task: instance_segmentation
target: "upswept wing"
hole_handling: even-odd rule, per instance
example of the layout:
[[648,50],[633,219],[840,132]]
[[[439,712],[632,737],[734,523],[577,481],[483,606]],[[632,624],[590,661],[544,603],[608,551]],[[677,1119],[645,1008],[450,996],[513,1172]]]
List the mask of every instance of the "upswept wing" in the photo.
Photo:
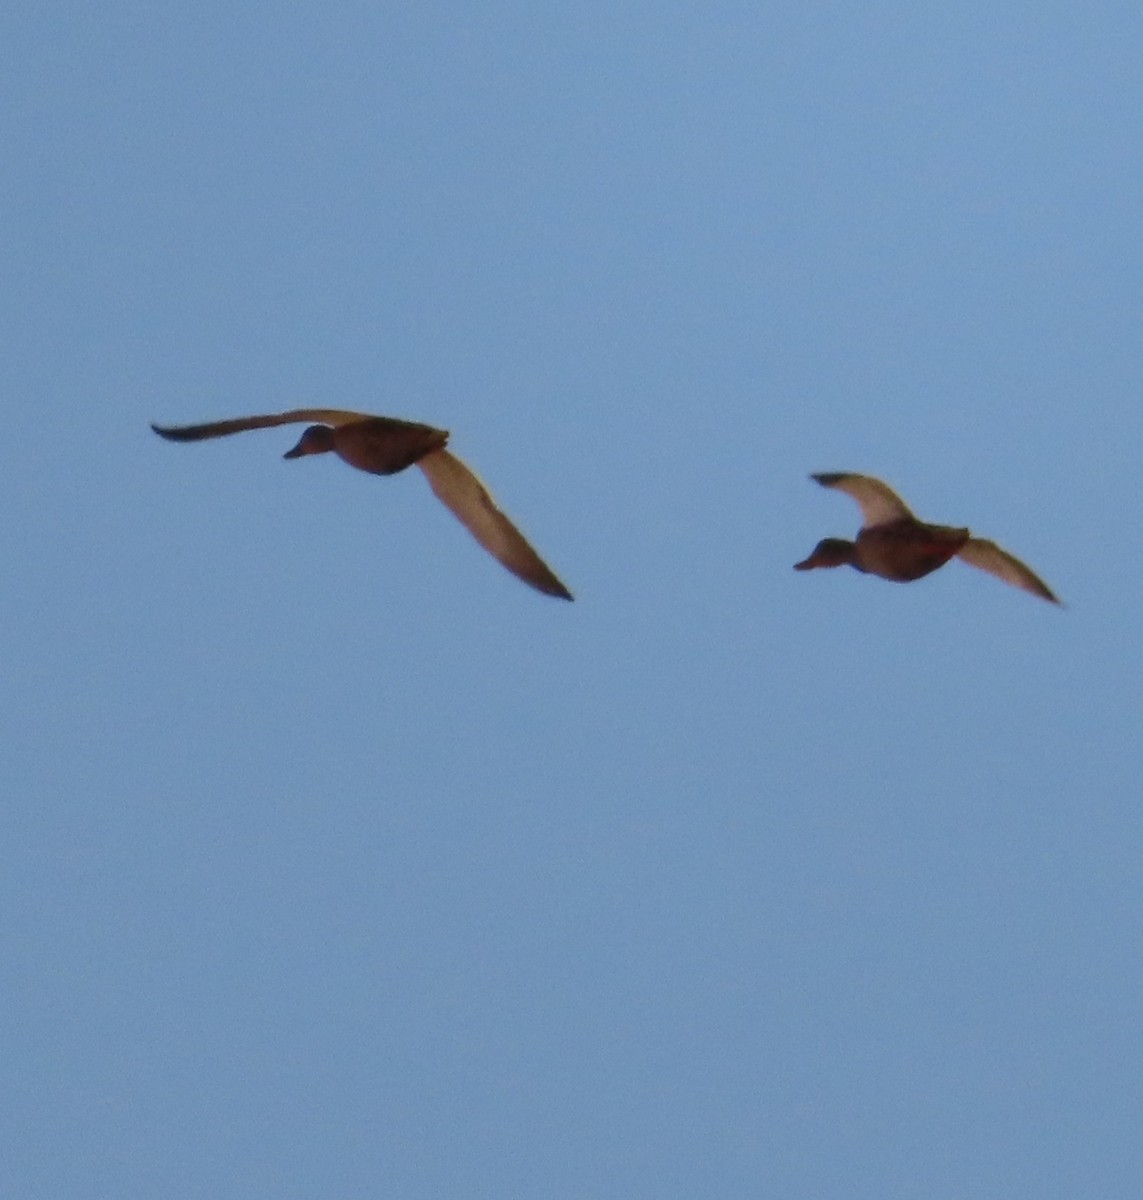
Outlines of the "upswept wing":
[[482,546],[515,575],[543,593],[572,600],[571,594],[502,511],[498,509],[491,495],[476,475],[462,462],[447,450],[438,449],[424,456],[416,464],[425,474],[434,493],[459,519]]
[[958,552],[958,557],[975,567],[988,572],[1010,584],[1056,604],[1061,603],[1048,586],[1024,563],[989,540],[971,537]]
[[163,426],[152,424],[153,431],[169,440],[185,442],[219,437],[249,430],[303,422],[339,426],[366,419],[369,415],[342,410],[312,409],[297,409],[278,414],[243,417],[202,424],[179,426]]
[[863,514],[863,524],[866,528],[913,516],[912,512],[896,493],[884,483],[876,478],[856,473],[821,473],[810,475],[814,480],[823,486],[844,492],[857,502]]

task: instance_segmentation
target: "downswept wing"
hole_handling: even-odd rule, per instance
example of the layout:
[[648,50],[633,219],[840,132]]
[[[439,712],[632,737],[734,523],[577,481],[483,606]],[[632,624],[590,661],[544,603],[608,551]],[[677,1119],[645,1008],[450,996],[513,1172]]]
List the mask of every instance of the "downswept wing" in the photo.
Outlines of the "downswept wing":
[[152,424],[153,431],[168,440],[184,442],[215,438],[249,430],[303,422],[324,424],[335,427],[367,419],[369,415],[341,410],[311,409],[297,409],[278,414],[253,416],[185,426],[163,426]]
[[543,561],[519,531],[496,505],[487,489],[470,469],[447,450],[438,449],[424,456],[416,464],[425,474],[434,493],[458,518],[482,546],[515,575],[541,592],[569,600],[573,598],[570,592]]
[[810,476],[821,485],[844,492],[857,502],[863,514],[863,527],[868,528],[904,518],[913,517],[913,513],[895,492],[884,483],[876,478],[856,473],[819,473]]
[[989,540],[971,537],[959,551],[957,556],[974,567],[989,572],[1007,583],[1020,588],[1055,604],[1062,604],[1048,586],[1025,564]]

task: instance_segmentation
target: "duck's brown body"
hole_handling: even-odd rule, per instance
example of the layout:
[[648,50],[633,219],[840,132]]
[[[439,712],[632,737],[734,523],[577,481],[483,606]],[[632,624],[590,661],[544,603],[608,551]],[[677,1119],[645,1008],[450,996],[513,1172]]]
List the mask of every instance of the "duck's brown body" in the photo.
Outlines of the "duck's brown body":
[[845,492],[860,505],[865,523],[853,542],[836,538],[822,539],[808,558],[794,565],[797,570],[849,565],[862,572],[899,582],[910,582],[922,578],[957,557],[1017,587],[1057,604],[1059,599],[1030,568],[991,541],[974,537],[968,529],[935,525],[918,520],[899,497],[882,481],[855,473],[829,473],[810,476],[819,484]]
[[350,466],[375,475],[393,475],[415,464],[424,472],[435,494],[457,516],[479,542],[510,571],[542,593],[572,600],[571,594],[496,504],[480,480],[464,463],[445,449],[450,434],[427,425],[393,418],[337,410],[307,409],[186,426],[172,427],[151,426],[157,434],[170,440],[186,442],[214,438],[249,430],[307,421],[320,422],[309,426],[286,458],[333,452]]
[[395,474],[415,464],[433,451],[443,449],[449,436],[447,432],[425,425],[382,417],[374,417],[357,423],[333,428],[334,452],[346,463],[361,470],[380,475]]
[[938,526],[904,518],[889,523],[862,529],[857,535],[852,563],[858,570],[892,581],[907,582],[919,579],[944,565],[961,550],[970,537],[969,529]]

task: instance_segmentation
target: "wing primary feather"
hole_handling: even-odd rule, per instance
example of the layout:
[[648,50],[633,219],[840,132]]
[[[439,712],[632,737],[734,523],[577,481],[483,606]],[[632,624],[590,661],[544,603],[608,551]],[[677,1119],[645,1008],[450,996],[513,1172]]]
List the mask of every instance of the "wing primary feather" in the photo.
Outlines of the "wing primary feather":
[[424,473],[434,493],[454,514],[485,549],[513,574],[544,594],[571,600],[573,596],[508,518],[496,505],[490,493],[474,472],[446,449],[438,449],[424,456],[417,464]]
[[848,472],[815,473],[810,477],[823,486],[838,490],[850,496],[861,507],[864,527],[872,527],[905,517],[913,517],[913,513],[899,496],[885,483],[871,476]]
[[277,414],[259,415],[191,425],[174,426],[152,425],[154,432],[168,440],[186,442],[225,436],[249,430],[272,427],[294,423],[308,422],[339,426],[366,419],[368,415],[342,410],[310,409],[298,409]]
[[960,550],[957,555],[968,564],[992,574],[1005,582],[1062,607],[1062,603],[1050,588],[1024,563],[991,541],[979,538],[970,538]]

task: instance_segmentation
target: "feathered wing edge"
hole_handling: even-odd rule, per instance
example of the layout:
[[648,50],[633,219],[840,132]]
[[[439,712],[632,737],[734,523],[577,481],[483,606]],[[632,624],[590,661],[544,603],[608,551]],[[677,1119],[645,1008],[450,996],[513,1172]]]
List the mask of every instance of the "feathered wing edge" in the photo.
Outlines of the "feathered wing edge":
[[838,490],[850,496],[861,508],[864,527],[871,527],[914,515],[905,503],[888,485],[873,477],[856,473],[836,472],[813,474],[809,476],[822,486]]
[[438,449],[424,456],[416,464],[425,474],[434,493],[459,519],[482,546],[513,574],[543,593],[571,600],[572,594],[543,561],[519,531],[497,506],[485,486],[467,466],[447,450]]
[[1024,563],[991,541],[978,538],[970,538],[958,552],[958,557],[974,567],[988,572],[1010,584],[1057,605],[1062,603],[1048,586]]
[[341,410],[311,409],[299,409],[276,414],[245,417],[192,425],[174,426],[163,426],[151,423],[153,431],[168,440],[186,442],[225,436],[244,431],[294,423],[309,422],[338,426],[366,419],[369,415]]

